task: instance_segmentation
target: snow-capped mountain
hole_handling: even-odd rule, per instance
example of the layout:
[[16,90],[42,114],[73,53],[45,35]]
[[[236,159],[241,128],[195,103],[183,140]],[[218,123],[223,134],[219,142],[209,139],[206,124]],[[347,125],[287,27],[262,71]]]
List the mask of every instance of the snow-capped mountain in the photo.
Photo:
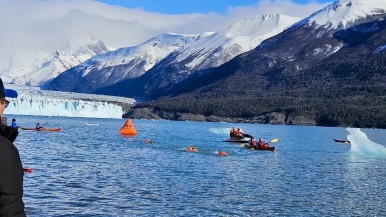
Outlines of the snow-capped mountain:
[[211,34],[206,34],[204,39],[194,41],[181,49],[175,51],[172,54],[156,65],[141,77],[123,84],[116,84],[119,86],[113,86],[109,89],[101,90],[101,93],[119,94],[119,89],[126,89],[127,94],[137,95],[146,94],[145,88],[167,88],[188,78],[197,71],[218,66],[228,61],[239,54],[252,50],[264,40],[281,32],[288,27],[300,20],[299,18],[275,14],[276,15],[266,15],[256,16],[249,19],[240,21],[232,25]]
[[166,33],[155,37],[137,46],[123,48],[100,55],[94,57],[75,67],[70,69],[63,73],[46,86],[46,89],[70,91],[83,92],[92,92],[97,89],[103,87],[113,84],[123,80],[138,77],[142,75],[160,61],[172,52],[180,49],[195,40],[200,40],[196,34],[184,35],[180,34]]
[[[256,49],[239,55],[221,66],[209,69],[177,84],[168,89],[156,87],[152,89],[145,89],[145,97],[158,99],[136,107],[160,112],[167,111],[220,116],[225,117],[239,117],[251,120],[255,119],[260,123],[270,123],[274,120],[284,124],[308,124],[329,126],[381,127],[386,129],[386,105],[384,101],[386,89],[386,18],[386,12],[384,4],[373,1],[346,0],[337,2],[317,12],[287,29],[277,35],[263,41]],[[341,14],[342,7],[347,9],[343,11],[363,11],[362,16],[348,16],[352,13]],[[334,18],[327,22],[315,18],[324,17],[329,10],[329,16]]]
[[43,60],[39,63],[32,66],[32,70],[25,75],[20,77],[13,78],[10,82],[20,85],[39,86],[45,83],[49,82],[60,74],[68,69],[78,65],[84,61],[96,55],[102,54],[108,52],[109,50],[102,41],[98,41],[86,45],[76,49],[74,48],[67,51],[56,51],[47,58]]
[[259,15],[236,23],[218,31],[213,34],[205,40],[196,41],[181,49],[173,62],[183,62],[188,69],[198,70],[218,66],[228,61],[239,54],[253,49],[257,46],[264,40],[277,34],[283,31],[283,30],[301,19],[301,18],[285,16],[286,15],[273,14],[275,15]]
[[303,21],[309,24],[321,26],[328,28],[347,28],[355,24],[357,25],[362,23],[367,22],[367,18],[375,16],[379,16],[381,17],[385,15],[386,5],[386,0],[340,0],[316,12]]
[[51,1],[33,0],[25,1],[21,0],[7,1],[2,0],[0,4],[0,76],[5,83],[10,83],[15,77],[22,77],[29,73],[38,69],[40,65],[30,68],[36,63],[42,63],[42,59],[47,59],[54,51],[65,52],[72,47],[79,47],[98,40],[103,41],[108,47],[119,48],[133,46],[143,42],[145,38],[150,38],[166,32],[195,33],[211,30],[213,26],[224,25],[237,18],[230,16],[224,16],[222,20],[217,16],[201,14],[163,14],[150,12],[137,8],[129,8],[121,6],[108,4],[101,1],[84,0],[78,1],[59,0]]

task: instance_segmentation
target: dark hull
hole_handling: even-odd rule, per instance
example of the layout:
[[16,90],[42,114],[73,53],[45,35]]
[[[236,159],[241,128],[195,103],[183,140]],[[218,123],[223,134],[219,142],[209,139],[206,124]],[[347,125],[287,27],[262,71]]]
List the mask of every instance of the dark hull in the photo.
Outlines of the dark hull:
[[250,146],[245,146],[245,148],[253,150],[268,151],[274,151],[275,149],[275,147],[263,148],[253,148]]
[[333,139],[335,142],[342,143],[349,143],[351,142],[347,140],[343,140]]

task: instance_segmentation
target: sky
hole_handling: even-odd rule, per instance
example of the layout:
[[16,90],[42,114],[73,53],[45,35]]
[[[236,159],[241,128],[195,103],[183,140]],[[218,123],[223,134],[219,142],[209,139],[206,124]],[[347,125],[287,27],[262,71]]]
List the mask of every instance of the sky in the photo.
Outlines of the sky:
[[[255,6],[261,2],[261,0],[97,0],[108,4],[121,6],[129,8],[140,8],[146,11],[170,14],[204,13],[203,14],[211,13],[226,14],[230,8],[243,7],[251,7]],[[322,3],[331,2],[335,0],[292,0],[293,3],[297,4],[301,4],[305,5],[311,3]],[[280,2],[282,0],[276,0],[276,2]]]

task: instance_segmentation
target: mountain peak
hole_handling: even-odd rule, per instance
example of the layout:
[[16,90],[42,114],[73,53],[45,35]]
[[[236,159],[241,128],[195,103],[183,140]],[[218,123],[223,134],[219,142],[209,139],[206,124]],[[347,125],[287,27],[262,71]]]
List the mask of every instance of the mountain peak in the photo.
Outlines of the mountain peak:
[[361,19],[365,19],[372,16],[381,15],[386,15],[386,0],[339,0],[332,4],[331,4],[309,16],[306,20],[310,23],[331,28],[346,28],[346,27],[356,23],[357,20]]
[[287,16],[278,14],[266,14],[262,15],[259,15],[237,22],[230,26],[220,31],[226,33],[226,35],[232,37],[242,35],[262,35],[270,32],[273,28],[278,27],[283,27],[283,29],[300,20],[300,18],[292,17]]

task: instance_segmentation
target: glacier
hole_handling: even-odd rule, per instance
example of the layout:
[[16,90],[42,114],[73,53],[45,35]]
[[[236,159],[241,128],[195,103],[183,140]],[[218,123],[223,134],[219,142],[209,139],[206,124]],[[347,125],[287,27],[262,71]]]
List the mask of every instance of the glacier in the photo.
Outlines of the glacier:
[[126,104],[131,105],[137,102],[133,99],[129,98],[102,95],[88,94],[84,94],[69,92],[65,92],[41,90],[36,87],[23,87],[11,85],[7,85],[7,88],[16,89],[19,95],[16,99],[9,98],[10,103],[4,113],[6,115],[24,115],[47,116],[81,117],[96,118],[111,118],[118,119],[122,118],[123,112],[122,105]]

